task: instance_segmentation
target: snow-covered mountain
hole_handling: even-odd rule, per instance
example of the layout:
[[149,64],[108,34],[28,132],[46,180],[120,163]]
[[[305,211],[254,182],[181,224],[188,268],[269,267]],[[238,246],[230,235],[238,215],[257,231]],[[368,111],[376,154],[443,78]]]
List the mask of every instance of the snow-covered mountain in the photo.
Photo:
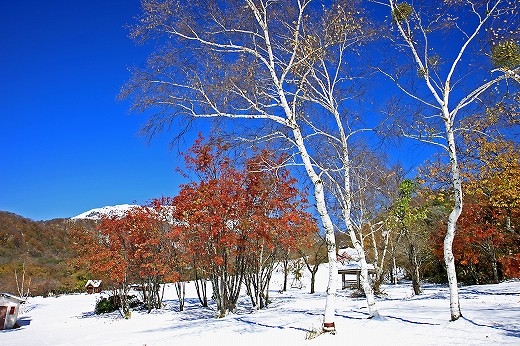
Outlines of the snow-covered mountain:
[[121,216],[127,212],[130,208],[136,207],[136,205],[122,204],[123,205],[108,206],[92,209],[76,216],[75,216],[70,219],[84,219],[99,220],[102,216],[109,215],[116,215]]

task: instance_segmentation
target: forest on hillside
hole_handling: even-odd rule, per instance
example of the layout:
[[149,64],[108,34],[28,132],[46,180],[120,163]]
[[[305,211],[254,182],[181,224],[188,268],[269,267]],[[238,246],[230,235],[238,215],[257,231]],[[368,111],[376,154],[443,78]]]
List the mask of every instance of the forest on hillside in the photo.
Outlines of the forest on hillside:
[[[24,283],[23,296],[29,291],[29,295],[48,295],[83,290],[85,273],[76,272],[70,266],[69,262],[73,256],[69,233],[70,226],[72,221],[68,219],[57,219],[45,221],[34,221],[9,212],[0,212],[0,269],[1,291],[22,296],[21,287]],[[93,228],[95,223],[91,220],[79,220],[75,222],[89,228]],[[22,281],[25,269],[25,282]]]

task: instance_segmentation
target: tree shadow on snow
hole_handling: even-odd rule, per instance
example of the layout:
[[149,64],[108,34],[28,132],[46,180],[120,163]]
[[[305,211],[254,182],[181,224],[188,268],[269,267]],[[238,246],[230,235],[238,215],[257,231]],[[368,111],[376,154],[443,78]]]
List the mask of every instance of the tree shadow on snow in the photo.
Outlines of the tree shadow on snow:
[[81,315],[77,316],[78,319],[98,318],[109,319],[113,319],[122,318],[121,313],[117,310],[112,312],[106,313],[97,314],[93,311],[86,312],[82,312]]
[[449,299],[449,297],[448,293],[442,292],[439,292],[430,294],[426,293],[423,293],[419,295],[413,295],[412,297],[404,299],[405,300],[439,300],[437,299],[444,300]]
[[304,332],[310,332],[310,330],[304,328],[286,325],[270,325],[253,321],[248,320],[244,317],[238,317],[233,319],[239,322],[244,323],[251,326],[257,326],[267,328],[283,330],[288,329],[292,329]]
[[407,323],[418,325],[430,325],[435,326],[442,325],[438,323],[422,322],[418,321],[414,321],[406,319],[400,317],[392,316],[384,316],[384,317],[389,319],[393,319]]
[[495,323],[493,325],[489,325],[480,323],[478,323],[464,316],[460,318],[476,326],[480,327],[484,327],[491,328],[497,330],[504,331],[508,337],[509,336],[520,338],[520,329],[513,329],[509,328],[506,326],[501,324]]
[[[416,321],[410,320],[404,318],[393,316],[385,315],[374,319],[383,321],[388,319],[392,319],[411,324],[420,325],[439,325],[441,324],[426,322]],[[349,312],[351,313],[355,313],[363,316],[357,317],[353,316],[346,313],[343,314],[337,313],[336,316],[352,320],[366,320],[371,319],[370,314],[366,312],[353,310]]]
[[482,289],[482,290],[466,288],[462,288],[461,290],[460,288],[460,293],[465,294],[471,294],[479,296],[484,296],[488,295],[493,296],[500,296],[504,295],[505,296],[513,296],[520,295],[520,292],[500,292],[494,291],[490,289],[488,290]]
[[323,316],[323,312],[321,310],[320,312],[308,310],[302,310],[292,309],[290,310],[284,311],[284,314],[287,314],[294,313],[299,315],[304,314],[302,315],[315,316]]

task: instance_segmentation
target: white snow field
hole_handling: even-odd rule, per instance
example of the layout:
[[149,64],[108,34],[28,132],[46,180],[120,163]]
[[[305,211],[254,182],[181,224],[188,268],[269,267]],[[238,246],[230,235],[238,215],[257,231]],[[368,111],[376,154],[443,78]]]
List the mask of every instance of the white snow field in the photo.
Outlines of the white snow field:
[[118,312],[97,316],[93,312],[96,299],[105,293],[89,295],[85,294],[66,295],[46,298],[40,297],[29,298],[25,311],[19,317],[20,328],[0,332],[0,345],[202,345],[265,345],[269,346],[312,345],[520,345],[520,281],[512,281],[494,285],[468,286],[460,288],[460,294],[463,318],[455,322],[449,322],[449,304],[447,287],[443,285],[424,284],[424,294],[413,297],[411,286],[406,284],[384,286],[386,295],[377,300],[382,317],[378,319],[367,319],[366,304],[363,298],[351,298],[349,290],[340,290],[337,299],[336,335],[324,334],[310,340],[306,340],[309,331],[320,328],[325,299],[327,269],[325,264],[318,272],[316,295],[308,294],[309,279],[305,276],[303,289],[292,288],[282,294],[278,292],[281,286],[281,275],[277,272],[271,286],[272,303],[269,308],[261,311],[251,310],[248,298],[244,294],[235,313],[216,320],[214,308],[201,308],[192,282],[187,284],[185,311],[179,312],[173,286],[167,286],[165,297],[165,308],[149,313],[145,311],[133,311],[131,319],[123,320]]

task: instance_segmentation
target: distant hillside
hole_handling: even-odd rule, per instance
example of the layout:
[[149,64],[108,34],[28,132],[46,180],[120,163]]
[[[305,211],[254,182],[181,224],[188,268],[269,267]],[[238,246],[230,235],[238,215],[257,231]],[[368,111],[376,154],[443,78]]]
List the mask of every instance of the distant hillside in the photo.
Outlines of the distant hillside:
[[45,294],[50,291],[63,291],[74,290],[78,284],[83,278],[81,273],[72,273],[68,267],[68,261],[73,257],[69,235],[69,230],[72,222],[87,227],[95,227],[95,220],[81,220],[57,219],[46,221],[34,221],[12,213],[0,211],[0,291],[17,294],[15,275],[15,270],[21,273],[24,261],[27,274],[31,279],[31,291],[33,295]]

